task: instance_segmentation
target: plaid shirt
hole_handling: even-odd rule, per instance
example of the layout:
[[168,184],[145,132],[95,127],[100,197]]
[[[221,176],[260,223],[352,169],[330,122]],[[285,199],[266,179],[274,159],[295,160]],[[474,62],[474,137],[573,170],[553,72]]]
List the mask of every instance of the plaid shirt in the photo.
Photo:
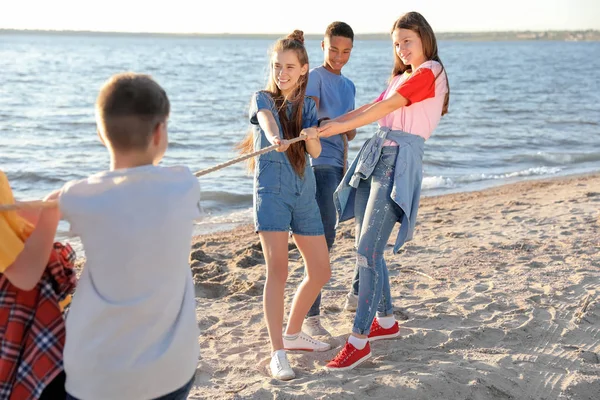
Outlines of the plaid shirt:
[[74,289],[76,282],[76,276],[73,269],[76,254],[68,244],[55,243],[47,266],[38,285],[30,291],[20,290],[13,286],[4,275],[0,274],[0,400],[8,399],[20,400],[37,399],[45,388],[63,369],[63,350],[65,338],[65,326],[62,312],[59,302],[67,298]]

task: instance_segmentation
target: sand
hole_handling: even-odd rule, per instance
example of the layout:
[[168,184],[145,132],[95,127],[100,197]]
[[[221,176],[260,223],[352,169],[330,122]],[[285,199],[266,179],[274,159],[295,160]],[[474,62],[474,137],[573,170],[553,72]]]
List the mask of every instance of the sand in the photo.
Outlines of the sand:
[[[373,357],[353,371],[332,373],[321,368],[336,355],[351,330],[353,314],[343,311],[344,298],[350,287],[355,257],[352,220],[341,225],[331,257],[333,276],[323,291],[322,321],[333,336],[325,339],[335,347],[325,353],[290,353],[289,359],[298,377],[288,383],[275,380],[268,375],[269,341],[261,307],[265,270],[259,239],[250,226],[195,238],[190,258],[197,290],[197,315],[201,332],[201,356],[191,399],[600,399],[600,174],[537,181],[527,181],[476,192],[423,198],[414,239],[405,245],[398,256],[391,253],[393,233],[386,258],[390,274],[396,316],[401,322],[401,338],[377,342],[372,345]],[[303,274],[303,263],[296,247],[290,242],[290,270],[286,294],[286,308]]]

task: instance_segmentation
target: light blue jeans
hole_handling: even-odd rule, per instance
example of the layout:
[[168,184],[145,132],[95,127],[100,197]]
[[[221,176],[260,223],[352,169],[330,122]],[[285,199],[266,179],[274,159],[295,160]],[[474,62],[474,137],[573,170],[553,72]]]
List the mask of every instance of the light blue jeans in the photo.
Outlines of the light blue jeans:
[[403,211],[391,198],[394,175],[394,167],[398,150],[398,146],[387,146],[382,149],[380,158],[371,176],[365,180],[361,180],[355,196],[356,239],[357,247],[357,257],[355,271],[355,282],[358,288],[358,304],[352,332],[362,335],[368,335],[375,315],[382,316],[393,315],[393,310],[388,270],[383,256],[386,245],[396,222],[400,221],[403,215]]

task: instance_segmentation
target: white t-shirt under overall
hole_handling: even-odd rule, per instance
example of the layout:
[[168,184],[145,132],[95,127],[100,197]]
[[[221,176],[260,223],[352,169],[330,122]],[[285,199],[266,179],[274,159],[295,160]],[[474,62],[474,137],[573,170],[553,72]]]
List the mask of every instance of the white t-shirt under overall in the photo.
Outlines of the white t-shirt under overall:
[[149,165],[100,173],[83,180],[71,182],[64,187],[60,197],[62,216],[71,224],[71,231],[81,237],[86,256],[86,262],[66,320],[66,343],[64,353],[64,363],[67,376],[66,387],[69,394],[84,400],[151,399],[174,391],[189,381],[195,372],[199,350],[194,287],[188,262],[194,219],[199,216],[198,205],[200,193],[198,181],[187,167],[161,167]]

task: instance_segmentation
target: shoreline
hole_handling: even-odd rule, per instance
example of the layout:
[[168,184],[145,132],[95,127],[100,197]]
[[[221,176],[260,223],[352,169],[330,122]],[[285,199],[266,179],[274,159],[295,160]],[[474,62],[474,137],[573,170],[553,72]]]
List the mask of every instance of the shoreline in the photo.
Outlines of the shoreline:
[[[515,185],[526,185],[537,182],[548,182],[574,179],[591,176],[600,176],[600,171],[593,171],[545,177],[539,177],[535,176],[529,177],[513,178],[518,180],[511,182],[499,182],[495,185],[487,186],[482,189],[451,191],[447,193],[427,195],[421,195],[421,207],[429,201],[435,201],[432,199],[454,198],[451,196],[457,196],[481,193]],[[192,242],[195,242],[203,238],[224,235],[232,234],[241,229],[245,231],[249,230],[254,235],[251,208],[247,209],[236,209],[234,213],[238,218],[243,213],[250,212],[249,218],[250,222],[246,223],[234,222],[217,222],[209,221],[208,224],[212,226],[211,231],[204,233],[200,232],[198,227],[204,223],[204,218],[195,224],[194,231]],[[78,265],[85,263],[85,256],[79,237],[68,237],[68,231],[59,231],[55,240],[62,242],[69,242],[77,254]],[[220,218],[228,214],[220,214],[215,217]],[[231,227],[222,229],[219,225]],[[212,218],[209,215],[208,219]],[[419,213],[418,219],[420,219]]]
[[[453,198],[455,196],[465,196],[472,195],[479,198],[480,193],[496,190],[500,190],[505,187],[525,185],[536,183],[561,181],[589,177],[600,176],[600,171],[593,171],[591,172],[584,172],[553,176],[549,176],[538,177],[538,176],[514,178],[515,180],[511,182],[497,182],[496,184],[487,186],[481,189],[477,188],[469,190],[464,190],[458,189],[454,191],[450,189],[446,193],[426,195],[421,194],[420,206],[429,201],[437,201],[433,199]],[[253,227],[253,222],[236,224],[235,222],[226,222],[222,225],[236,225],[231,228],[219,230],[215,228],[211,232],[194,234],[193,241],[197,241],[201,238],[217,235],[223,235],[234,232],[241,228]],[[236,209],[234,213],[238,214],[252,209]],[[203,225],[201,219],[196,225]],[[219,218],[227,214],[218,214]],[[212,225],[216,225],[214,222],[208,222]]]
[[[218,234],[196,235],[189,258],[195,283],[201,357],[190,399],[260,399],[267,398],[330,399],[362,398],[439,399],[453,398],[518,399],[594,399],[600,391],[600,211],[600,172],[522,181],[482,190],[422,198],[414,238],[396,255],[391,254],[395,230],[391,236],[385,256],[391,280],[394,312],[401,325],[402,336],[396,340],[377,341],[372,347],[373,357],[355,370],[337,373],[325,372],[321,367],[339,351],[352,327],[353,313],[343,312],[343,302],[350,286],[355,258],[353,220],[341,224],[331,256],[332,278],[323,291],[321,321],[333,336],[324,339],[334,346],[325,353],[290,353],[289,358],[298,378],[284,384],[268,376],[269,343],[261,305],[265,271],[259,239],[251,224]],[[299,252],[290,240],[288,285],[285,292],[286,316],[294,291],[303,277],[303,264]]]

